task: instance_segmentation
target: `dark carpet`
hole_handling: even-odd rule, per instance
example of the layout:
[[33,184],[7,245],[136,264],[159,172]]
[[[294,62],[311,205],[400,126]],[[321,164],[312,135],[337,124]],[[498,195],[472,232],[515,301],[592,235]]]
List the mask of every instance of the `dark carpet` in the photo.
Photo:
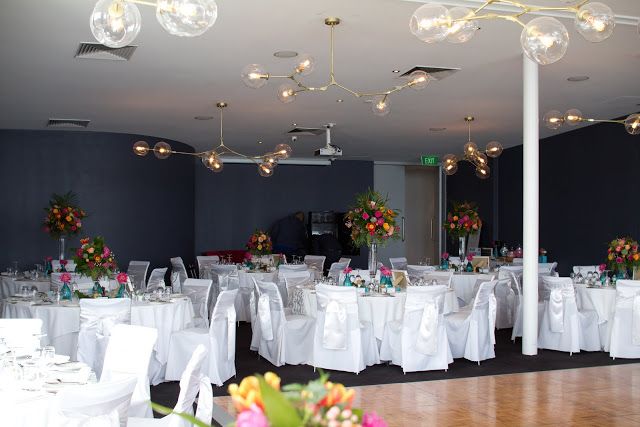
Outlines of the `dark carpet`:
[[[329,371],[331,381],[342,383],[347,386],[353,386],[436,380],[564,369],[632,363],[638,363],[639,359],[612,359],[606,352],[580,352],[571,356],[567,353],[540,349],[537,356],[524,356],[521,352],[521,342],[518,338],[514,344],[510,339],[511,329],[496,331],[496,358],[484,361],[479,364],[462,359],[455,359],[447,371],[430,371],[404,374],[399,366],[382,364],[368,367],[357,375],[350,373],[335,371]],[[312,367],[305,365],[294,366],[288,365],[276,367],[264,359],[258,358],[257,353],[249,350],[251,335],[251,328],[249,323],[241,323],[237,330],[236,363],[237,377],[230,380],[222,387],[213,386],[214,396],[227,395],[226,387],[229,383],[238,382],[245,376],[272,371],[280,375],[283,384],[296,382],[303,383],[317,376]],[[178,382],[167,382],[151,388],[152,401],[171,407],[175,404],[179,390]]]

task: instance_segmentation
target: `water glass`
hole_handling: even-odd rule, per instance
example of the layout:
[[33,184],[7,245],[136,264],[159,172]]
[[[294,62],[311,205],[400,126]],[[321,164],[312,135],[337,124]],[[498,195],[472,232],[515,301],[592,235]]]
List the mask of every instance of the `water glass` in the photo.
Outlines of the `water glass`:
[[22,389],[30,391],[39,391],[42,386],[42,374],[41,369],[37,362],[32,360],[25,360],[22,365]]
[[42,348],[41,357],[40,361],[43,366],[51,366],[54,364],[55,358],[55,347],[53,346],[46,346]]

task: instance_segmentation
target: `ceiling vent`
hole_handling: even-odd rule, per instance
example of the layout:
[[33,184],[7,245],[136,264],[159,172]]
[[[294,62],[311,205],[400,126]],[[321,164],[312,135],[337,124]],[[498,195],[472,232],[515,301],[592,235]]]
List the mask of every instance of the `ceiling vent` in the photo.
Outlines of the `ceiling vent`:
[[91,120],[81,119],[62,119],[50,118],[47,123],[47,127],[58,128],[87,128]]
[[423,71],[430,75],[436,80],[442,80],[452,75],[460,70],[460,68],[448,68],[428,66],[415,66],[399,76],[402,77],[407,76],[413,72],[418,70]]
[[82,59],[96,59],[103,60],[126,61],[130,60],[137,47],[136,45],[132,45],[119,48],[111,48],[98,43],[81,43],[75,55],[75,58]]
[[297,127],[287,132],[288,134],[295,135],[319,135],[323,134],[326,130],[325,128],[311,128],[301,127]]

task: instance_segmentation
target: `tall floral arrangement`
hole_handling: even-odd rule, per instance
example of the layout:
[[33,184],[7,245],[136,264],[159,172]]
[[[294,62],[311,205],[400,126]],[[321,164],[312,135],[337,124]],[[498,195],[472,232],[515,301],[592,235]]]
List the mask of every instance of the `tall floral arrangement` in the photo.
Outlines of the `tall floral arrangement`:
[[460,203],[454,201],[452,209],[447,215],[447,217],[443,227],[447,232],[451,238],[465,237],[478,232],[482,226],[482,222],[479,216],[476,205],[467,201]]
[[79,208],[76,201],[76,195],[72,192],[68,192],[62,195],[53,194],[49,202],[49,206],[45,208],[46,214],[43,225],[43,230],[55,238],[58,238],[65,235],[74,235],[80,232],[82,225],[82,221],[86,216],[85,211]]
[[640,255],[638,242],[632,238],[627,236],[614,239],[608,244],[607,267],[611,270],[619,272],[625,272],[632,268],[640,266]]
[[80,273],[91,278],[95,281],[108,276],[113,273],[117,266],[115,256],[108,246],[106,245],[103,237],[99,236],[92,239],[88,238],[80,239],[81,247],[75,250],[75,254],[73,258],[76,265],[76,272]]
[[370,189],[365,192],[356,196],[355,204],[345,215],[345,225],[350,229],[352,241],[356,247],[368,246],[372,243],[383,244],[390,240],[394,240],[399,238],[399,227],[396,223],[396,219],[398,211],[388,207],[388,200],[379,193]]
[[256,230],[250,237],[246,245],[248,251],[253,255],[267,255],[272,253],[273,245],[270,237],[268,233],[262,230]]

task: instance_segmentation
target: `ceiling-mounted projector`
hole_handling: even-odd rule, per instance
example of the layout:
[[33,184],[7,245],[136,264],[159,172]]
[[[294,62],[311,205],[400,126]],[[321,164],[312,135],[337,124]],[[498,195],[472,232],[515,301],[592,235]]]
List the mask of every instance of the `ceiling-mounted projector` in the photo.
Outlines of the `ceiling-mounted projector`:
[[336,123],[329,123],[324,126],[326,130],[325,132],[326,136],[326,143],[324,147],[318,149],[314,151],[315,156],[320,156],[333,157],[342,156],[342,149],[339,147],[331,143],[331,129]]

